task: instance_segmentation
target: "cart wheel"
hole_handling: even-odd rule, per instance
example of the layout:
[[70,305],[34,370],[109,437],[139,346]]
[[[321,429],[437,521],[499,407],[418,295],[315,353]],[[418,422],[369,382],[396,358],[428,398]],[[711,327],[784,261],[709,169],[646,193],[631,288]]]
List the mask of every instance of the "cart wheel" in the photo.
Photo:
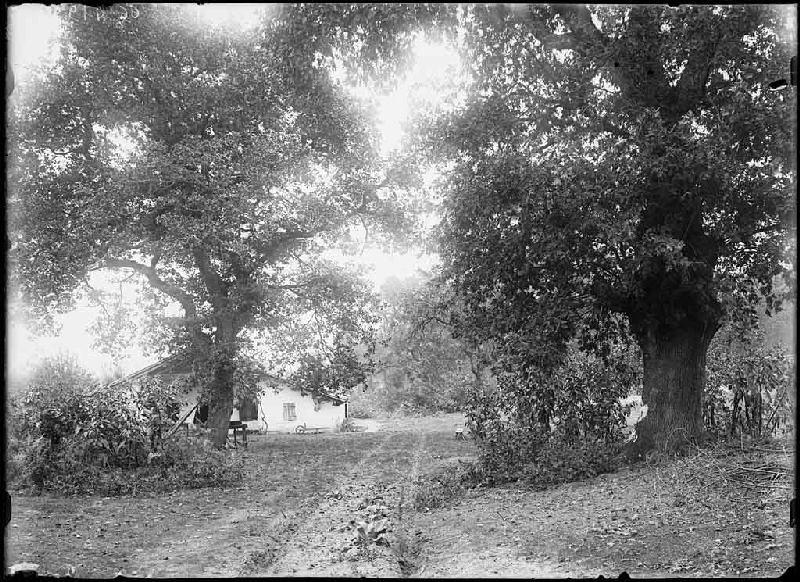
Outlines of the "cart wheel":
[[299,434],[303,434],[305,431],[305,429],[303,425],[298,425],[295,430],[296,433]]

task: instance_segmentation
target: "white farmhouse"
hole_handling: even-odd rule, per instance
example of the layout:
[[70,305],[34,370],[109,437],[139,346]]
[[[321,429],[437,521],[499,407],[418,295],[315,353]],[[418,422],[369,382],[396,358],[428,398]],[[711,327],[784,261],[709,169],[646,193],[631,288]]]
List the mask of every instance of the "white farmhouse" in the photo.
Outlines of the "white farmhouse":
[[[348,415],[347,402],[333,396],[328,395],[317,397],[307,394],[303,394],[285,385],[279,387],[277,391],[264,383],[257,403],[250,403],[250,407],[258,406],[257,417],[253,422],[260,432],[295,432],[298,426],[315,427],[336,429]],[[250,415],[244,408],[234,409],[232,419],[240,419],[251,427]],[[240,417],[244,411],[246,417]]]
[[[320,428],[326,430],[336,430],[348,415],[347,403],[344,399],[331,395],[314,395],[294,389],[281,379],[265,374],[258,384],[260,389],[258,397],[245,401],[235,400],[231,420],[245,422],[248,430],[256,430],[262,433],[270,432],[289,433],[299,432],[305,428]],[[188,376],[191,370],[191,358],[184,354],[177,354],[137,371],[113,383],[129,382],[144,377],[159,377],[162,381],[168,382]],[[189,413],[185,420],[189,424],[198,424],[206,419],[208,410],[206,405],[197,405],[200,392],[199,387],[190,390],[183,399],[178,418],[184,418]]]

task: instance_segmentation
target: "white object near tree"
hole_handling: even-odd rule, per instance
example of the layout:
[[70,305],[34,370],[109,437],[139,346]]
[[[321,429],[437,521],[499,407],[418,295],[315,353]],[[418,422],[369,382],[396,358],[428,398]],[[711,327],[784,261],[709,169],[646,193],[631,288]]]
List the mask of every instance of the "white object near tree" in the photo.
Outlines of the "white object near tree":
[[35,563],[22,562],[13,565],[8,568],[8,574],[13,575],[19,572],[37,572],[39,568],[39,565]]

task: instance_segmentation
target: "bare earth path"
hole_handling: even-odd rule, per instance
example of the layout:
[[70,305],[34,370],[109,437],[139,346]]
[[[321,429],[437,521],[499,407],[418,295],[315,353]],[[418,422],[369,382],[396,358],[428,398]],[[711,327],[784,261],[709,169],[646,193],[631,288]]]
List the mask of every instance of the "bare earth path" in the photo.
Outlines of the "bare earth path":
[[[299,576],[454,577],[615,577],[625,570],[633,577],[778,576],[794,563],[793,532],[787,521],[793,481],[793,453],[785,444],[748,454],[734,450],[728,457],[714,458],[707,453],[650,466],[640,466],[542,491],[514,488],[472,489],[437,510],[414,509],[412,501],[417,477],[446,469],[476,452],[473,443],[454,440],[452,427],[462,421],[453,415],[434,418],[384,420],[376,432],[318,435],[274,435],[254,438],[243,456],[250,472],[239,487],[179,491],[158,496],[69,498],[14,496],[12,520],[6,531],[6,563],[35,562],[42,574],[108,578],[116,575],[166,577]],[[388,521],[390,546],[356,547],[354,522],[366,519],[376,507],[384,509]]]
[[[378,482],[377,463],[385,463],[382,453],[401,435],[388,433],[377,447],[348,473],[338,479],[335,487],[308,517],[300,528],[288,541],[280,559],[264,571],[247,572],[252,575],[287,576],[369,576],[386,575],[399,576],[400,572],[396,562],[389,553],[374,553],[369,561],[358,560],[352,541],[357,534],[349,522],[361,518],[367,507],[374,504],[393,505],[385,485]],[[422,434],[417,437],[415,449],[420,451],[426,437]]]
[[452,443],[451,418],[423,421],[395,422],[384,432],[311,435],[274,435],[252,438],[249,450],[241,453],[251,471],[240,487],[176,491],[169,494],[111,498],[90,497],[64,498],[53,496],[14,496],[12,521],[6,535],[6,566],[24,561],[39,564],[41,574],[112,577],[118,574],[160,577],[217,577],[289,574],[326,575],[398,575],[399,568],[393,554],[386,548],[353,559],[344,555],[357,535],[349,520],[366,518],[366,507],[377,502],[392,512],[397,508],[401,491],[407,491],[423,456],[434,463],[440,460],[426,451],[429,430],[440,428],[440,438],[453,445],[452,455],[472,455],[473,447],[468,443]]

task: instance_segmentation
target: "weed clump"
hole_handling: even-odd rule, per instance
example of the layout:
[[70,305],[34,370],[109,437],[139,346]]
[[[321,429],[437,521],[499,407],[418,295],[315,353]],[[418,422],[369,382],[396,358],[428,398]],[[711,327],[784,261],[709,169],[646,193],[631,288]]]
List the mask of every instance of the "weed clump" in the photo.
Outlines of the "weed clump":
[[437,472],[419,477],[414,485],[414,491],[412,495],[412,502],[415,510],[435,509],[445,506],[453,500],[458,498],[468,489],[485,482],[485,477],[481,467],[472,463],[459,462],[458,466],[442,468]]

